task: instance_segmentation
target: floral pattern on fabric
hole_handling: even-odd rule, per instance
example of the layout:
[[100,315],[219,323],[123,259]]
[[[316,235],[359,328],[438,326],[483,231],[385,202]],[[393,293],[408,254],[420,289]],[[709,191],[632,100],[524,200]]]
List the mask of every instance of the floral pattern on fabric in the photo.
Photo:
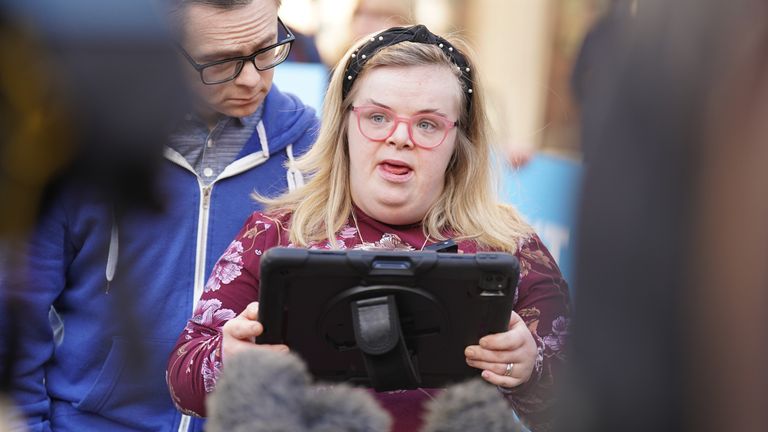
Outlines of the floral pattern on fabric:
[[358,233],[357,229],[348,225],[344,225],[340,231],[339,232],[339,237],[342,239],[351,239],[356,238],[358,237]]
[[216,351],[212,351],[203,361],[202,368],[202,373],[205,390],[208,394],[215,389],[215,385],[221,372],[221,362],[216,354]]
[[559,273],[559,269],[547,250],[542,249],[542,245],[534,245],[531,243],[539,243],[539,241],[533,238],[529,238],[518,247],[518,253],[520,261],[521,274],[520,275],[521,279],[525,277],[532,271],[542,275],[546,275],[553,271]]
[[236,315],[231,309],[222,309],[222,302],[217,299],[211,299],[203,300],[201,299],[198,303],[192,318],[191,321],[195,323],[209,328],[220,329],[228,320],[233,319]]
[[204,288],[204,292],[216,291],[220,288],[222,284],[228,284],[241,274],[241,270],[243,266],[243,244],[239,241],[235,240],[230,245],[213,268],[212,273]]
[[560,315],[552,324],[552,333],[544,337],[543,340],[544,345],[549,353],[553,355],[560,355],[564,351],[566,340],[569,334],[569,330],[570,320]]
[[381,239],[373,243],[367,242],[363,242],[354,246],[353,249],[358,250],[378,250],[401,251],[412,251],[416,249],[402,240],[398,235],[389,233],[384,233],[381,238]]

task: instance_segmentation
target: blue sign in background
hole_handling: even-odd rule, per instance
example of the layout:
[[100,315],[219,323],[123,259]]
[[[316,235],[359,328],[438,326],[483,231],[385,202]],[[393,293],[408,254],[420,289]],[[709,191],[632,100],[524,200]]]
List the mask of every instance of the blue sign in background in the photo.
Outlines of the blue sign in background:
[[276,67],[273,81],[281,91],[292,93],[299,97],[304,103],[316,109],[319,117],[321,112],[322,104],[327,87],[329,76],[329,71],[324,65],[311,63],[298,63],[286,62]]
[[517,207],[537,232],[558,263],[566,279],[572,283],[574,260],[574,238],[575,216],[582,168],[580,163],[569,159],[540,153],[533,157],[531,161],[518,170],[508,169],[505,173],[503,181],[502,198]]

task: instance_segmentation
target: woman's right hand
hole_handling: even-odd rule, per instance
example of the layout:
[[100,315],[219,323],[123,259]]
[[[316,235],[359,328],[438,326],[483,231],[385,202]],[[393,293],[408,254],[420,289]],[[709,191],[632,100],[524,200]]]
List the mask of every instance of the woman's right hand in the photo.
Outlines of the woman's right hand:
[[272,345],[260,344],[255,344],[255,338],[263,333],[263,326],[258,320],[258,312],[259,306],[258,302],[252,302],[247,306],[245,310],[236,317],[226,322],[222,328],[223,339],[222,342],[222,360],[241,351],[251,349],[269,349],[278,352],[288,352],[289,350],[287,346],[283,344]]

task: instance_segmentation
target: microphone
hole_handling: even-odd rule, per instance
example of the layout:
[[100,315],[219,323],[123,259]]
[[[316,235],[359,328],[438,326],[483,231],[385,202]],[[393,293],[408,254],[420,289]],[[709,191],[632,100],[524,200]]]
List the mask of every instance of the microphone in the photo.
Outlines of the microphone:
[[[294,354],[278,353],[266,350],[248,350],[228,358],[215,389],[206,400],[208,419],[205,430],[212,432],[376,432],[390,431],[392,420],[367,391],[344,384],[325,385],[313,385],[304,363]],[[497,388],[480,379],[474,379],[450,387],[428,404],[422,432],[464,432],[478,430],[486,432],[527,432]]]
[[478,378],[451,386],[428,404],[425,422],[422,432],[459,432],[476,431],[493,432],[524,432],[528,430],[521,423],[508,403],[502,396],[496,387]]
[[248,350],[228,358],[214,390],[206,400],[208,419],[206,430],[212,432],[241,432],[324,432],[328,431],[351,432],[377,432],[390,430],[391,419],[376,402],[368,392],[341,383],[330,386],[314,386],[303,362],[294,354],[278,353],[266,350]]

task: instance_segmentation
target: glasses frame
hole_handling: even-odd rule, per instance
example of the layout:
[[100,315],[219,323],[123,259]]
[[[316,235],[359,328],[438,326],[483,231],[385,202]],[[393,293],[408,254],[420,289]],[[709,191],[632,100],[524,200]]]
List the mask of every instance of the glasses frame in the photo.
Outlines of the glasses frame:
[[[284,62],[290,53],[292,45],[296,38],[292,32],[282,21],[278,16],[278,25],[284,29],[287,35],[285,39],[269,46],[260,49],[249,55],[233,57],[201,64],[197,63],[187,51],[179,44],[177,44],[180,51],[187,60],[199,74],[202,82],[207,85],[213,85],[220,84],[234,80],[241,74],[246,62],[251,62],[258,71],[265,71],[273,68]],[[204,79],[203,72],[206,68],[234,61],[239,61],[235,74],[230,78],[223,80],[208,82]],[[259,55],[286,44],[289,44],[288,53],[284,59],[266,68],[261,68],[256,65],[255,58]]]
[[[390,109],[374,105],[364,105],[362,106],[351,106],[350,110],[356,114],[358,129],[363,136],[372,141],[377,142],[384,142],[390,138],[397,129],[399,123],[406,123],[409,137],[412,143],[417,146],[427,149],[432,149],[441,145],[445,140],[452,129],[458,126],[458,121],[453,121],[435,114],[435,119],[441,121],[446,127],[445,133],[440,142],[432,146],[427,146],[420,144],[414,139],[412,131],[413,129],[413,118],[419,116],[400,116]],[[382,139],[376,139],[369,136],[364,132],[361,123],[360,111],[369,108],[373,108],[391,113],[394,121],[389,133]]]

